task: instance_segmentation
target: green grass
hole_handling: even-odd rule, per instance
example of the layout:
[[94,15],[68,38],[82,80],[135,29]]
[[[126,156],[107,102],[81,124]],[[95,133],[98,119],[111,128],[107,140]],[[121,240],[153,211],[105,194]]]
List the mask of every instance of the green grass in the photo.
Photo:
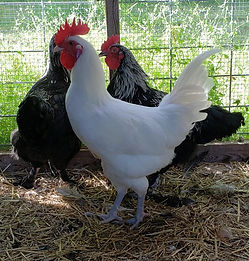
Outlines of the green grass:
[[[230,97],[232,105],[244,106],[249,104],[249,76],[242,76],[249,73],[249,34],[249,17],[247,12],[249,4],[231,6],[231,0],[195,1],[174,1],[170,4],[165,2],[125,1],[120,0],[120,8],[121,42],[131,49],[138,61],[151,78],[150,83],[154,87],[168,92],[185,66],[197,55],[213,46],[222,47],[222,52],[210,58],[206,63],[210,75],[214,75],[215,86],[210,92],[209,98],[213,104],[228,106]],[[19,104],[33,83],[39,79],[45,71],[48,45],[50,38],[67,16],[70,20],[75,16],[87,22],[91,29],[89,34],[85,36],[98,50],[106,37],[104,1],[91,1],[74,4],[72,0],[69,4],[53,4],[57,1],[45,1],[44,14],[39,0],[36,4],[18,5],[0,5],[0,114],[4,116],[9,115],[15,115]],[[16,127],[15,117],[0,117],[0,144],[8,144],[10,132]],[[231,52],[229,47],[233,39],[234,49],[232,60],[234,77],[224,76],[230,73]],[[249,119],[248,108],[239,107],[235,109],[242,112],[248,123]],[[249,133],[248,125],[240,130],[240,132]],[[231,14],[233,10],[235,20],[231,24]],[[229,93],[230,79],[232,82],[231,97]],[[239,138],[237,134],[230,139],[235,140]],[[243,138],[249,139],[249,135],[244,133]],[[106,73],[108,75],[107,69],[103,62]]]

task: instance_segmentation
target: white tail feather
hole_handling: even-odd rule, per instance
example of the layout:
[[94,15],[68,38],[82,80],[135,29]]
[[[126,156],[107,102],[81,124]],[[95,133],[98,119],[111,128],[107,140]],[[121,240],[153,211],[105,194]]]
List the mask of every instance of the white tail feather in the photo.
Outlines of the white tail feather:
[[203,61],[210,57],[212,55],[220,51],[219,49],[215,49],[204,52],[195,58],[195,59],[191,61],[183,71],[175,84],[174,90],[180,88],[181,88],[187,83],[191,82],[193,80],[193,76],[195,81],[196,82],[202,81],[204,75],[207,75],[206,68],[202,65]]
[[214,84],[212,79],[208,77],[206,68],[202,64],[203,61],[213,54],[217,53],[219,50],[215,48],[214,50],[208,51],[198,56],[184,69],[182,73],[179,77],[172,92],[164,97],[159,106],[160,110],[164,110],[170,115],[170,121],[173,125],[167,126],[168,130],[168,141],[173,141],[168,144],[174,144],[178,145],[186,136],[193,127],[193,123],[204,120],[206,118],[207,114],[199,111],[201,111],[211,106],[211,104],[208,100],[208,91],[212,88]]
[[197,118],[192,122],[198,121],[204,117],[197,112],[207,108],[210,106],[210,102],[207,101],[208,95],[209,90],[213,87],[214,84],[212,79],[208,77],[207,69],[201,63],[210,56],[218,52],[220,49],[214,49],[209,51],[205,52],[198,56],[188,64],[179,77],[175,84],[174,88],[170,94],[165,96],[161,102],[159,106],[164,106],[167,104],[177,104],[184,105],[194,112],[194,118]]

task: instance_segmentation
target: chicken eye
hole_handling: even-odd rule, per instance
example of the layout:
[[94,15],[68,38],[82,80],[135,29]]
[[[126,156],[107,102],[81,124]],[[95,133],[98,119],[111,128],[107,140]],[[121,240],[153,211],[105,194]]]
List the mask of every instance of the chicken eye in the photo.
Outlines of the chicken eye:
[[73,41],[69,41],[69,45],[73,46]]
[[118,48],[117,47],[113,47],[111,50],[112,53],[117,53],[118,52]]

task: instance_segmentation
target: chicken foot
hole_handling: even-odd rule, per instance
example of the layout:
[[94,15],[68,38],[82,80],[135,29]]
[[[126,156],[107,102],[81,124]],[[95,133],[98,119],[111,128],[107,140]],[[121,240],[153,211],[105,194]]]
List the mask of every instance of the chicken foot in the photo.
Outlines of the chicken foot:
[[29,174],[22,179],[21,181],[13,183],[13,185],[17,186],[18,185],[19,185],[27,189],[29,189],[33,188],[35,184],[35,180],[40,168],[32,167]]
[[[102,223],[108,223],[112,221],[117,221],[118,223],[122,223],[122,218],[117,215],[118,209],[123,199],[127,192],[127,190],[126,189],[122,189],[117,191],[117,195],[113,205],[109,212],[106,214],[97,214],[97,215],[101,220],[102,218]],[[84,214],[88,216],[94,216],[94,214],[90,212],[88,212]]]
[[117,195],[113,205],[109,212],[107,214],[103,214],[97,215],[103,220],[102,223],[106,223],[110,222],[114,220],[117,220],[118,222],[122,222],[122,218],[117,215],[118,209],[123,199],[127,192],[127,190],[125,189],[120,189],[117,191]]
[[69,177],[67,172],[64,168],[63,170],[60,170],[60,174],[61,178],[63,181],[73,185],[76,185],[77,183]]
[[[60,169],[59,172],[59,174],[61,178],[63,181],[68,183],[72,185],[76,185],[76,182],[72,180],[71,179],[68,175],[67,170],[65,169]],[[56,167],[49,161],[48,160],[48,164],[51,172],[56,178],[58,175],[58,171]]]
[[[123,199],[127,192],[126,190],[121,190],[117,192],[117,195],[114,203],[112,207],[108,213],[106,214],[97,214],[98,217],[102,219],[102,223],[108,223],[112,221],[117,221],[117,223],[122,223],[123,221],[123,219],[117,215],[118,209]],[[135,217],[128,220],[127,223],[130,225],[132,225],[130,229],[133,229],[138,226],[143,219],[143,217],[149,215],[144,213],[144,205],[146,192],[145,194],[138,196],[138,200],[137,207],[136,215]],[[84,214],[86,215],[89,216],[93,216],[95,215],[90,212],[88,212]]]

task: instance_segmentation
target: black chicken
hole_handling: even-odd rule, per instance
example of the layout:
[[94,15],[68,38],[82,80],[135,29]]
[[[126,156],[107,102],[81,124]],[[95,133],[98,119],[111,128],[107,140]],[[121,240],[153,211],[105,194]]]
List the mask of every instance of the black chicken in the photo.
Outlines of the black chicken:
[[[106,56],[105,60],[109,68],[115,71],[107,89],[113,97],[128,102],[151,107],[158,106],[161,100],[167,93],[151,88],[148,83],[148,77],[136,60],[130,50],[119,44],[119,36],[111,36],[102,46],[100,56]],[[201,122],[197,122],[194,127],[184,141],[180,145],[175,148],[175,157],[170,166],[167,166],[160,171],[149,176],[149,185],[151,188],[159,176],[159,174],[163,173],[172,165],[179,163],[183,163],[190,159],[192,154],[196,148],[197,144],[204,144],[212,141],[216,139],[220,140],[224,137],[228,137],[237,131],[240,126],[245,124],[243,116],[240,112],[234,112],[232,113],[217,106],[212,106],[203,111],[207,113],[207,118]]]
[[49,47],[49,55],[50,59],[48,69],[44,76],[33,85],[19,106],[17,114],[17,121],[18,129],[14,130],[11,135],[11,141],[15,153],[24,160],[32,164],[32,168],[28,176],[23,179],[20,184],[26,188],[33,188],[35,179],[40,167],[45,164],[49,163],[52,169],[57,168],[60,172],[61,178],[65,181],[70,181],[66,171],[66,167],[71,158],[80,150],[81,142],[74,133],[69,122],[65,107],[65,96],[70,83],[70,73],[60,64],[60,53],[53,52],[55,46],[54,35],[51,39]]

